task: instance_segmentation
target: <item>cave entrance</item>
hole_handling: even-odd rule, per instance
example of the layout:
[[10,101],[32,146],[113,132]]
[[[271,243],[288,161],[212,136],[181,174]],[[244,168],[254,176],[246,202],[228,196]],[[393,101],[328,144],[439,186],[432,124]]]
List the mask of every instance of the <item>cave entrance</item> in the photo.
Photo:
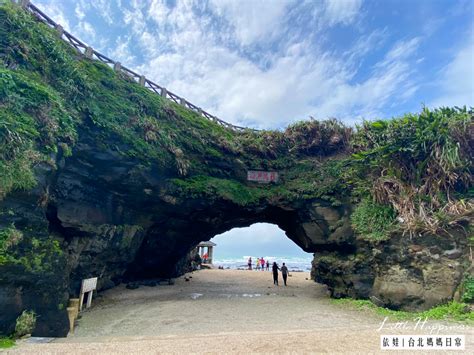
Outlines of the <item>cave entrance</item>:
[[[239,258],[244,256],[263,257],[301,257],[310,259],[310,253],[325,251],[346,252],[348,238],[352,236],[348,210],[343,206],[332,206],[325,202],[312,203],[304,208],[300,206],[271,205],[267,203],[257,206],[242,208],[226,201],[208,203],[190,200],[188,206],[179,206],[179,210],[170,210],[155,215],[154,223],[148,227],[132,263],[128,264],[125,279],[130,281],[142,279],[177,277],[191,270],[193,252],[199,243],[211,240],[218,241],[214,256],[217,260],[228,257]],[[229,243],[229,247],[234,249],[234,255],[223,255],[223,247]],[[235,252],[246,239],[251,240],[248,244],[248,249]],[[260,241],[268,240],[266,245],[260,246]],[[226,238],[216,237],[229,232]],[[280,249],[271,251],[280,244]]]
[[257,258],[262,258],[271,264],[275,261],[279,265],[285,262],[290,271],[310,271],[311,267],[311,263],[313,255],[304,251],[286,236],[285,232],[276,225],[269,223],[255,223],[248,227],[234,228],[228,231],[213,237],[211,241],[217,245],[214,249],[213,254],[213,263],[214,267],[222,267],[225,269],[247,269],[248,258],[252,258],[252,268],[255,269]]
[[[327,287],[313,281],[319,280],[309,274],[312,261],[312,253],[337,252],[337,258],[350,251],[346,242],[352,235],[346,206],[332,206],[325,201],[307,202],[303,205],[289,206],[278,203],[237,207],[229,201],[190,200],[186,204],[155,211],[151,215],[149,224],[139,238],[131,239],[136,242],[136,251],[127,255],[130,259],[118,265],[125,271],[124,277],[120,274],[116,284],[123,284],[102,294],[105,304],[114,304],[113,308],[99,307],[85,315],[76,334],[80,336],[125,334],[129,335],[162,334],[176,334],[204,329],[218,332],[245,331],[257,331],[269,326],[281,325],[285,329],[292,324],[298,328],[302,322],[316,326],[327,319],[327,291]],[[271,272],[235,270],[244,267],[249,256],[255,261],[260,257],[280,265],[284,262],[289,266],[290,274],[286,288],[279,272],[279,284],[274,284]],[[213,269],[189,273],[192,269],[193,252],[200,243],[208,241],[215,243]],[[174,286],[154,287],[166,278],[174,278]],[[326,272],[330,276],[334,271],[317,268],[317,272]],[[292,312],[279,312],[275,310],[286,308]],[[219,265],[232,270],[218,270]],[[128,292],[125,288],[134,288]]]

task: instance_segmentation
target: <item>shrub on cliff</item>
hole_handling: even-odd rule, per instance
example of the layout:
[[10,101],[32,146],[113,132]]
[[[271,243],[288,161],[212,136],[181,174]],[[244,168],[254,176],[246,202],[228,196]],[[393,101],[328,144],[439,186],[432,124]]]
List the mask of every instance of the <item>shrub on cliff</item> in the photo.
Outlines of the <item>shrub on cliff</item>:
[[469,275],[465,279],[462,285],[463,292],[462,296],[462,300],[463,302],[474,303],[474,277]]
[[59,96],[47,87],[33,81],[27,76],[20,73],[0,68],[0,104],[2,108],[0,112],[0,199],[10,191],[14,189],[27,189],[33,187],[35,183],[32,169],[35,164],[50,161],[49,154],[59,151],[57,144],[61,142],[65,146],[72,143],[75,139],[75,132],[74,125],[69,114],[65,110],[63,102]]
[[357,194],[372,196],[377,203],[391,205],[397,213],[404,229],[410,231],[425,229],[436,232],[448,226],[466,219],[468,215],[473,213],[474,205],[468,195],[473,182],[472,177],[473,138],[474,124],[472,111],[465,108],[442,108],[431,111],[425,108],[420,114],[408,114],[400,118],[384,121],[366,122],[358,128],[352,142],[353,152],[352,178]]
[[14,337],[19,338],[26,335],[31,334],[35,326],[36,322],[36,313],[33,311],[26,311],[26,310],[22,312],[22,314],[17,318],[16,323]]
[[296,122],[290,125],[283,131],[275,131],[265,130],[256,132],[252,131],[245,132],[238,136],[238,140],[245,151],[267,158],[273,159],[283,155],[300,156],[315,156],[322,157],[331,155],[345,150],[348,146],[349,141],[352,134],[352,129],[336,119],[322,120],[316,120],[312,118],[309,120]]
[[284,132],[284,136],[288,140],[288,144],[290,148],[290,152],[295,151],[301,154],[326,156],[338,152],[343,151],[347,146],[352,135],[352,129],[346,126],[341,122],[335,119],[319,121],[312,118],[307,121],[302,121],[289,126]]
[[64,254],[60,247],[59,242],[49,238],[49,236],[41,236],[40,231],[35,236],[35,232],[30,230],[23,231],[19,230],[13,225],[6,228],[0,227],[0,265],[8,264],[22,267],[25,272],[30,272],[40,274],[52,273],[56,271],[58,267],[62,266],[64,262]]
[[394,225],[396,213],[390,205],[381,205],[365,198],[355,209],[351,216],[351,220],[352,226],[357,234],[361,236],[362,238],[370,240],[383,240],[387,238]]

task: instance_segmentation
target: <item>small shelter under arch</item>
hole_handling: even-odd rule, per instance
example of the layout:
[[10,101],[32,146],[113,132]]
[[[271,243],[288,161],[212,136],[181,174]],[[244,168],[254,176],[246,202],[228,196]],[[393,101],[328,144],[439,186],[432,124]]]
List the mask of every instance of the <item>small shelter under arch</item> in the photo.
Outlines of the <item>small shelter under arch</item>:
[[216,245],[216,244],[210,241],[204,241],[206,242],[201,242],[197,245],[196,250],[196,251],[200,256],[203,262],[204,263],[208,264],[212,264],[213,256],[213,249]]

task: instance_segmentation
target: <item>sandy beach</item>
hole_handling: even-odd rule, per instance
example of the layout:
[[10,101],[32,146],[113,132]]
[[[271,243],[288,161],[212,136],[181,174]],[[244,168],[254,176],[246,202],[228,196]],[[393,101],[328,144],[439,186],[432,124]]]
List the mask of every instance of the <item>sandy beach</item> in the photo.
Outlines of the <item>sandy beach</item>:
[[[314,283],[306,272],[293,273],[289,278],[287,287],[283,286],[280,276],[280,286],[274,286],[270,272],[213,269],[195,272],[179,278],[174,285],[162,285],[154,287],[143,286],[134,290],[126,289],[123,285],[102,293],[95,301],[92,309],[83,312],[74,333],[69,337],[42,344],[33,344],[29,341],[22,341],[11,353],[73,353],[78,354],[101,353],[182,353],[210,353],[214,354],[247,353],[380,353],[380,335],[396,333],[388,330],[381,333],[377,331],[384,317],[368,312],[363,312],[352,307],[335,304],[329,299],[325,286]],[[473,333],[471,329],[462,333],[466,335],[467,349],[472,349]],[[425,334],[426,332],[408,331],[404,334]]]

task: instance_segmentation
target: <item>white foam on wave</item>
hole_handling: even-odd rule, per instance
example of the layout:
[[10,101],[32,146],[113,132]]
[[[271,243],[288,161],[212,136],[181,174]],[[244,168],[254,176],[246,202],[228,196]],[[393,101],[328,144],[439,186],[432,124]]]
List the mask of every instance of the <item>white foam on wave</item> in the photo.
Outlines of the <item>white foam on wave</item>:
[[[270,266],[275,260],[280,267],[284,261],[290,271],[298,270],[307,271],[311,270],[312,257],[305,258],[301,257],[291,257],[269,256],[263,256],[264,260],[270,262]],[[246,269],[249,256],[241,256],[243,257],[229,258],[214,258],[213,263],[215,265],[222,266],[225,268],[235,269],[242,268]],[[255,268],[255,264],[257,257],[252,256],[252,268]]]

